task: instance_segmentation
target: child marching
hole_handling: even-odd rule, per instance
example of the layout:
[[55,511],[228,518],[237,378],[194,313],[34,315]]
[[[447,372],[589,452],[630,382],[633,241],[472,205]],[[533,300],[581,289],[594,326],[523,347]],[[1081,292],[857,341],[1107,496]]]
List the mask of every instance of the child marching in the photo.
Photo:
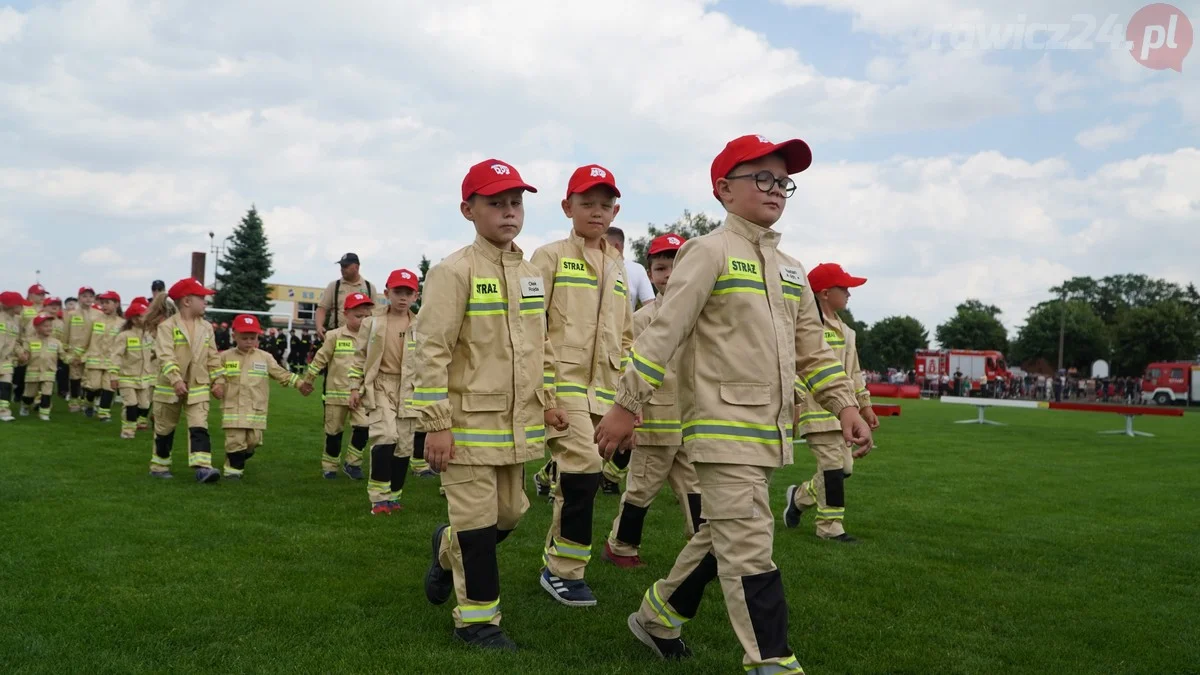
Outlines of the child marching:
[[137,430],[147,428],[147,417],[149,413],[151,393],[156,374],[153,368],[153,339],[142,323],[148,305],[134,302],[126,312],[124,326],[113,342],[111,359],[114,370],[111,384],[120,394],[124,408],[120,438],[125,439],[135,439]]

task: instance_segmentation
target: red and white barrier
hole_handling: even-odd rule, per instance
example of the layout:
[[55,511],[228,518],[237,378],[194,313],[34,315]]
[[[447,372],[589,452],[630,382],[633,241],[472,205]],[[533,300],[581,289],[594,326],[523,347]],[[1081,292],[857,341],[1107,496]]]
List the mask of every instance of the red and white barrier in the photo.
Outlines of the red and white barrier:
[[1102,434],[1121,434],[1131,437],[1139,436],[1152,437],[1154,434],[1133,430],[1133,418],[1143,415],[1175,417],[1183,417],[1183,409],[1143,406],[1133,406],[1064,402],[1053,402],[959,397],[955,396],[946,396],[939,399],[944,403],[970,405],[977,406],[977,419],[961,420],[956,423],[1004,425],[985,418],[985,410],[990,407],[998,407],[1096,412],[1105,412],[1124,415],[1126,422],[1125,429],[1098,432]]

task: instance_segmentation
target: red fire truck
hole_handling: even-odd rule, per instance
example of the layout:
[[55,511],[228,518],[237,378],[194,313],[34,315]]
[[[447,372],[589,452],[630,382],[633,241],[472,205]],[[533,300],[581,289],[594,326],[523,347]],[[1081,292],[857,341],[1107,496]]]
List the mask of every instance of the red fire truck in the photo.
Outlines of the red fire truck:
[[957,371],[971,383],[971,393],[978,393],[982,388],[984,377],[990,383],[1000,379],[1011,380],[1012,375],[1001,352],[992,350],[970,350],[953,349],[949,350],[918,350],[915,355],[915,370],[917,382],[922,384],[938,382],[943,374],[950,376],[953,388],[953,377]]
[[1200,362],[1156,362],[1148,365],[1143,378],[1142,387],[1143,401],[1147,403],[1153,402],[1159,405],[1200,403]]

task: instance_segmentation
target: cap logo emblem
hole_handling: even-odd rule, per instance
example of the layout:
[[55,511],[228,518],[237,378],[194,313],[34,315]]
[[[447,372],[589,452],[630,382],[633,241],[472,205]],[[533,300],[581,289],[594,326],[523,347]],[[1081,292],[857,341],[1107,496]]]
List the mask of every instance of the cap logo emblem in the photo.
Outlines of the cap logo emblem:
[[494,164],[490,167],[496,174],[501,175],[510,175],[510,170],[508,166],[501,164]]
[[680,240],[678,238],[674,237],[668,237],[667,240],[671,245],[678,245],[680,244]]
[[592,177],[607,178],[607,173],[602,169],[597,167],[593,167],[590,171],[590,176]]
[[755,136],[760,143],[769,144],[770,142],[768,139],[763,136],[759,135]]
[[249,317],[248,317],[244,319],[244,323],[248,324],[252,324],[253,323],[253,319]]
[[400,276],[404,279],[411,279],[411,275],[410,274],[406,272],[402,272]]

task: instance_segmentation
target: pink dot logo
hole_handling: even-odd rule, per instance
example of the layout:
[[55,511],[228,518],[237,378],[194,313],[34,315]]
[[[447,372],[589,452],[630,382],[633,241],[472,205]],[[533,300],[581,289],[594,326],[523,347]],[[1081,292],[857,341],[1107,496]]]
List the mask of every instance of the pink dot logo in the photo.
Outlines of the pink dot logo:
[[1193,28],[1187,16],[1179,9],[1169,4],[1155,3],[1144,7],[1137,11],[1129,21],[1126,32],[1126,39],[1131,46],[1130,52],[1134,59],[1147,68],[1158,70],[1171,69],[1182,73],[1182,62],[1189,52],[1193,42]]

